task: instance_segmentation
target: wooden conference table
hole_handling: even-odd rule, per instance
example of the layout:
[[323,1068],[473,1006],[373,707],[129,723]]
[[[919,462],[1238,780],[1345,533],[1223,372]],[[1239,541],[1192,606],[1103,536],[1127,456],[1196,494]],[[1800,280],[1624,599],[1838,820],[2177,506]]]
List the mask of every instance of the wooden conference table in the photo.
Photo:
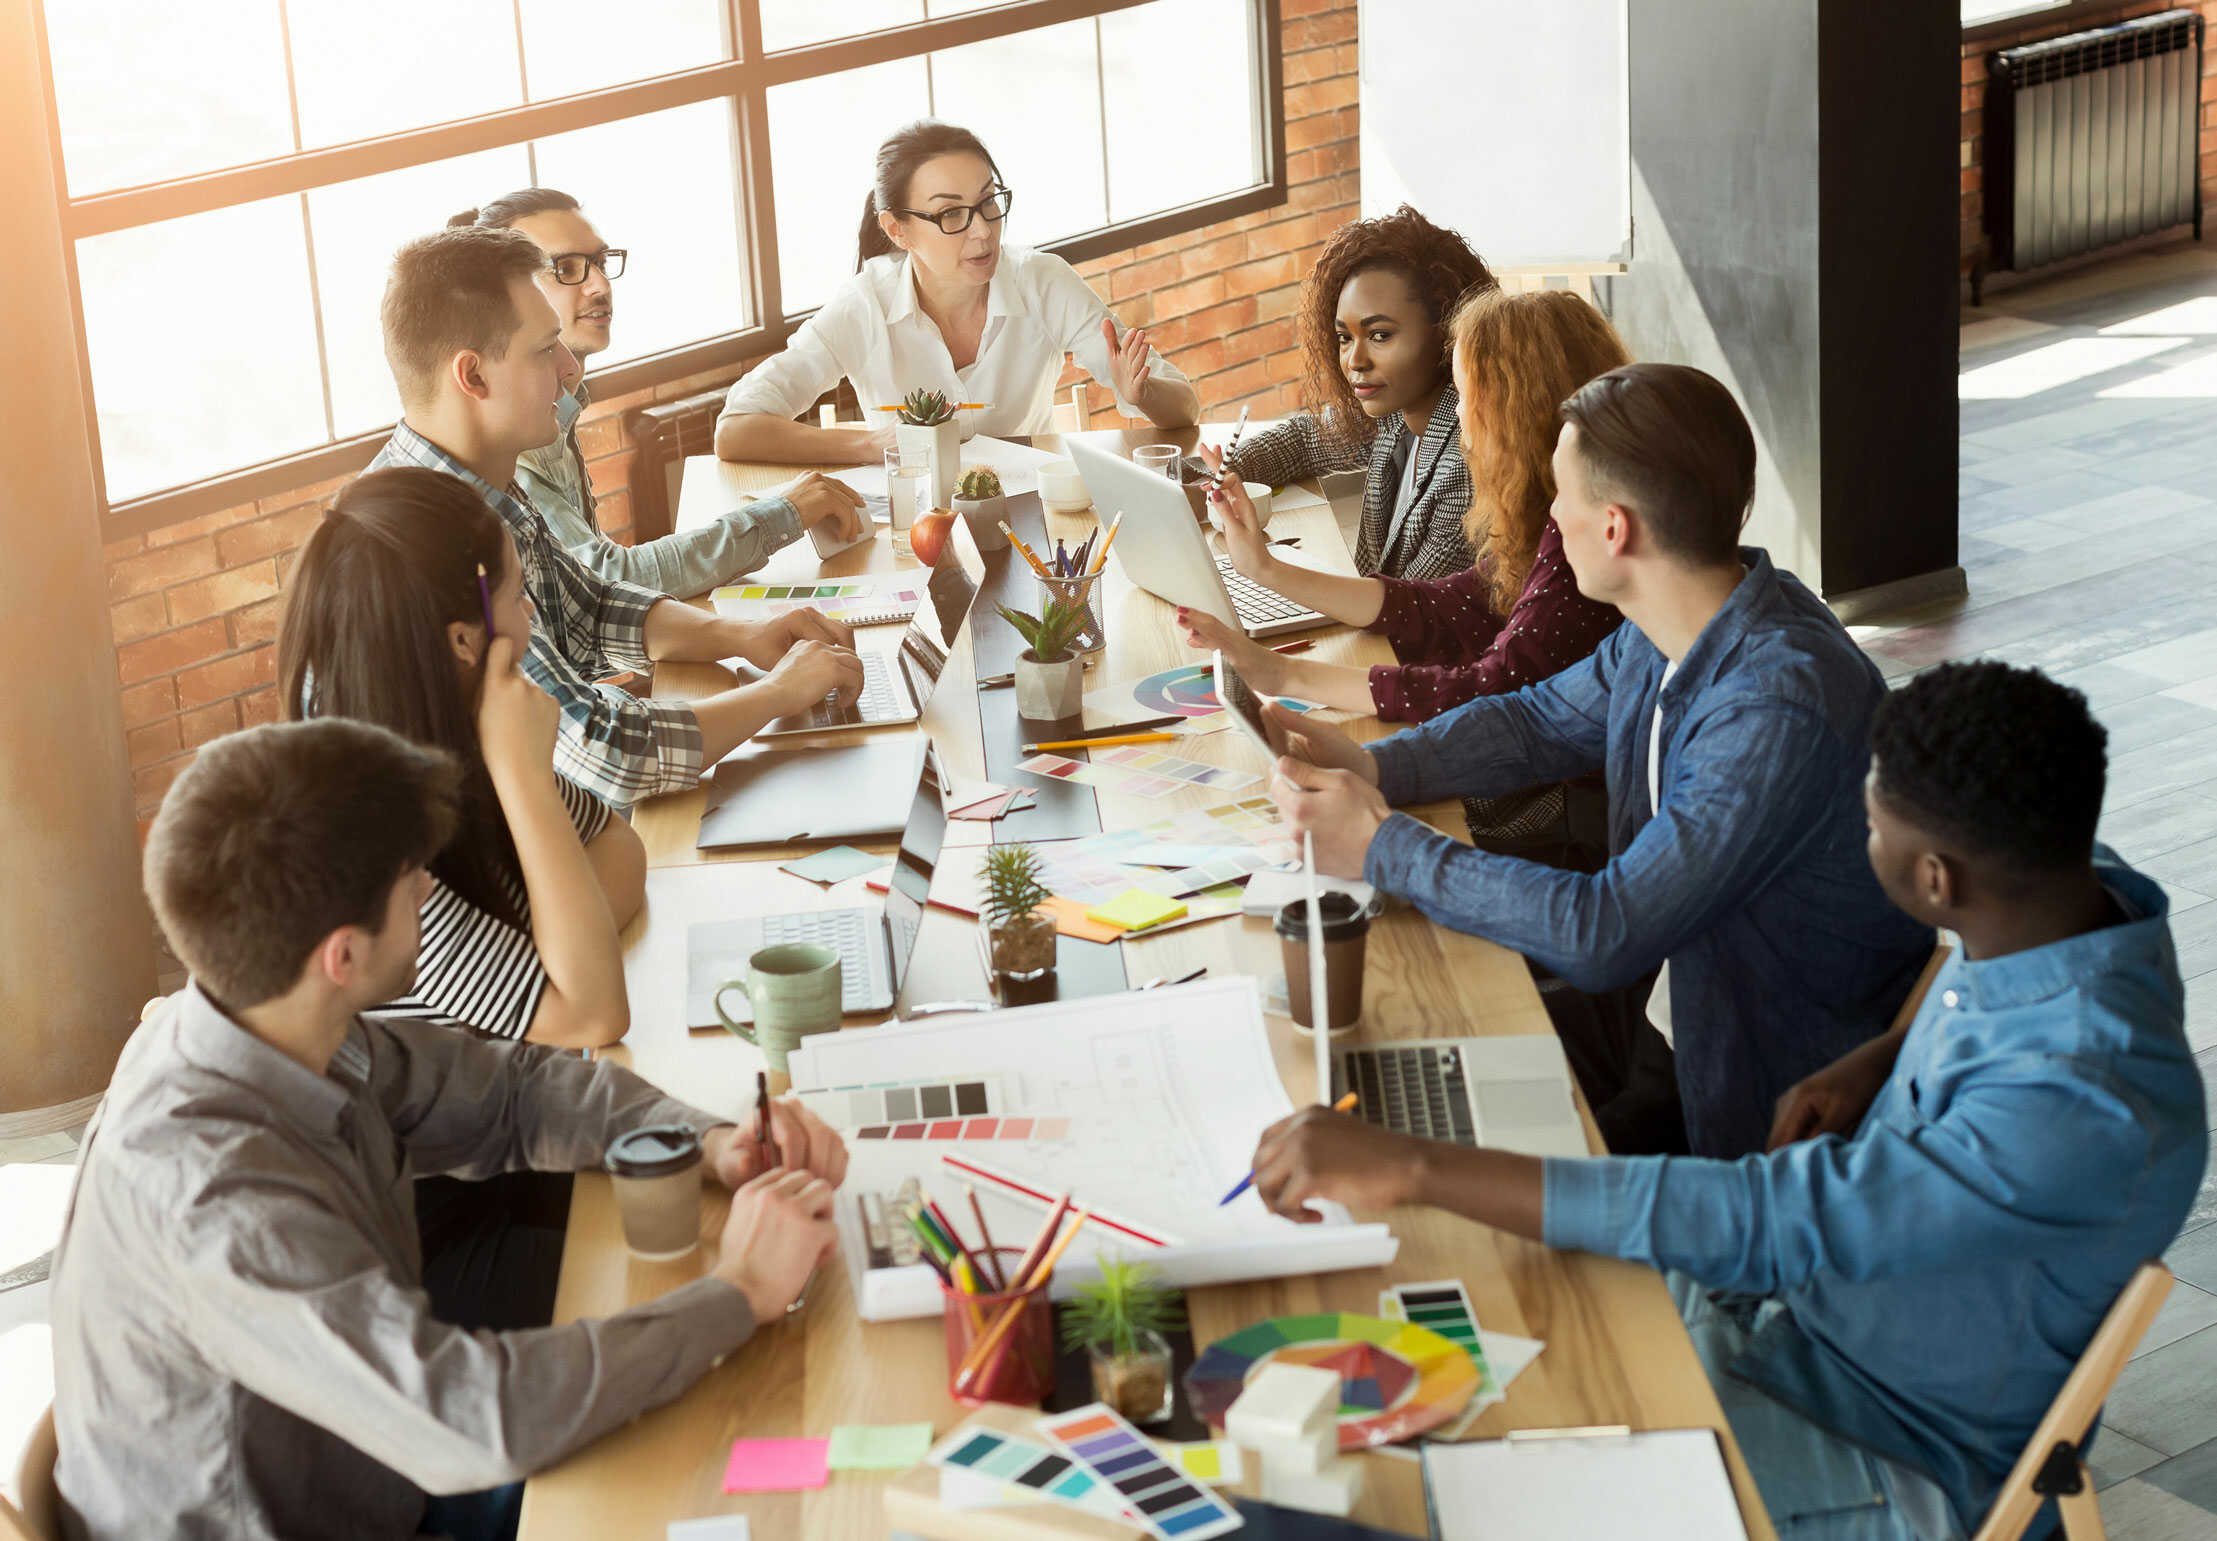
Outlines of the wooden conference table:
[[[528,1541],[595,1536],[661,1537],[669,1520],[723,1513],[750,1515],[757,1541],[878,1537],[893,1529],[947,1538],[1128,1537],[1136,1532],[1063,1509],[1032,1507],[950,1513],[936,1506],[936,1472],[838,1473],[824,1490],[734,1497],[720,1491],[725,1457],[734,1437],[825,1435],[837,1424],[929,1421],[942,1436],[970,1414],[951,1399],[938,1319],[867,1325],[858,1320],[843,1266],[826,1266],[794,1320],[770,1324],[682,1397],[604,1438],[528,1483],[521,1534]],[[1548,1249],[1436,1211],[1407,1209],[1390,1217],[1402,1248],[1393,1267],[1195,1289],[1187,1301],[1197,1346],[1268,1316],[1329,1310],[1372,1312],[1383,1284],[1460,1277],[1487,1328],[1544,1340],[1546,1349],[1472,1431],[1488,1438],[1522,1428],[1623,1424],[1638,1428],[1710,1426],[1723,1436],[1751,1537],[1774,1535],[1714,1396],[1658,1274],[1634,1264]],[[703,792],[654,798],[634,816],[649,858],[647,907],[624,935],[633,1027],[614,1057],[680,1097],[733,1118],[748,1117],[759,1054],[728,1034],[689,1034],[684,1025],[685,928],[694,918],[869,902],[859,879],[826,890],[776,868],[799,851],[696,851]],[[1381,917],[1370,932],[1361,1035],[1382,1040],[1551,1031],[1523,960],[1486,941],[1445,930],[1405,907]],[[1031,609],[1035,585],[1013,551],[989,556],[986,587],[924,720],[948,772],[1022,786],[1040,779],[1012,772],[1019,741],[1048,735],[1017,728],[1010,691],[976,691],[975,675],[1005,668],[1012,634],[990,609],[996,588]],[[725,1202],[704,1192],[702,1252],[674,1263],[644,1264],[626,1254],[605,1176],[581,1173],[575,1189],[555,1317],[603,1316],[699,1277],[712,1263]],[[1206,964],[1212,975],[1277,973],[1278,946],[1267,921],[1235,916],[1104,949],[1065,940],[1065,974],[1121,966],[1130,986]],[[1204,790],[1160,801],[1060,785],[1040,791],[1041,812],[988,824],[954,821],[939,871],[969,865],[961,845],[1070,832],[1071,817],[1121,829],[1224,799]],[[1107,658],[1088,673],[1088,689],[1193,660],[1174,635],[1167,604],[1126,584],[1112,561],[1106,598]],[[902,1002],[980,996],[984,982],[967,918],[930,909]],[[799,468],[729,465],[702,456],[687,462],[677,525],[692,528]],[[1372,1454],[1358,1519],[1420,1536],[1427,1530],[1415,1463]],[[1352,570],[1331,510],[1319,497],[1288,489],[1269,531],[1301,536],[1297,559],[1341,572]],[[909,566],[882,535],[874,543],[820,563],[806,539],[782,550],[756,578],[790,582]],[[1309,1043],[1275,1015],[1268,1024],[1289,1097],[1298,1105],[1315,1097]],[[1392,662],[1384,640],[1345,628],[1315,631],[1317,657],[1348,663]],[[734,675],[718,665],[668,665],[656,672],[656,694],[684,698],[728,687]],[[1260,754],[1229,730],[1169,746],[1189,757],[1261,771]],[[1018,533],[1083,537],[1094,516],[1046,514],[1027,496],[1009,500]],[[1216,429],[1092,434],[1110,446],[1227,435]],[[1444,832],[1466,837],[1459,804],[1412,810]],[[891,648],[901,630],[876,626],[858,635],[858,647]],[[1350,724],[1364,738],[1384,731],[1373,718]]]

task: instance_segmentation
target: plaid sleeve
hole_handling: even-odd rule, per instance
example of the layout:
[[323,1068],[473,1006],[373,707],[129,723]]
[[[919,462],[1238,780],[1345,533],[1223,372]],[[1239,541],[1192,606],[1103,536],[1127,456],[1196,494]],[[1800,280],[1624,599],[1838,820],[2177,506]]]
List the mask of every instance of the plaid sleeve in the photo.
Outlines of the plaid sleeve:
[[560,599],[560,616],[542,616],[542,622],[560,628],[564,653],[574,660],[603,660],[608,667],[596,672],[610,674],[628,671],[650,672],[653,664],[646,651],[645,630],[647,611],[667,596],[641,586],[601,577],[551,538],[538,555]]
[[561,713],[555,750],[555,771],[614,807],[627,807],[647,796],[693,788],[702,774],[704,753],[698,721],[692,709],[681,703],[638,699],[614,686],[585,680],[542,631],[536,628],[522,664],[525,674],[555,699]]
[[1307,412],[1297,412],[1274,424],[1241,438],[1233,464],[1244,479],[1279,486],[1328,471],[1354,469],[1365,462],[1360,449],[1353,456],[1329,454],[1325,446],[1321,424]]

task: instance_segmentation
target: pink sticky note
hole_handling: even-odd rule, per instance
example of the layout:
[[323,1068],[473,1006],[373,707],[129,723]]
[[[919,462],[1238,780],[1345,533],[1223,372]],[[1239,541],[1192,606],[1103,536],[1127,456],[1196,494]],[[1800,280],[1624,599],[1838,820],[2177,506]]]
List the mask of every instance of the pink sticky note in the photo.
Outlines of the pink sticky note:
[[735,1440],[723,1481],[724,1493],[779,1491],[824,1488],[828,1483],[828,1438],[757,1438]]

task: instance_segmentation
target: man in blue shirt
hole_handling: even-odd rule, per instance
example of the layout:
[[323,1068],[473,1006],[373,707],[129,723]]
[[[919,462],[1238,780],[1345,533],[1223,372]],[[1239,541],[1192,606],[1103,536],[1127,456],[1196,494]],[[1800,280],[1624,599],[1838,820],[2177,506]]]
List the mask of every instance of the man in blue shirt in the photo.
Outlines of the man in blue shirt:
[[2104,785],[2104,736],[2079,695],[2034,672],[1983,661],[1933,669],[1880,706],[1866,791],[1869,861],[1890,899],[1923,923],[1955,930],[1963,946],[1939,970],[1913,1019],[1794,1087],[1779,1102],[1770,1151],[1729,1161],[1676,1158],[1553,1160],[1415,1140],[1312,1109],[1266,1131],[1255,1159],[1256,1189],[1273,1209],[1297,1217],[1311,1196],[1376,1210],[1421,1200],[1555,1246],[1616,1255],[1672,1270],[1680,1307],[1781,1536],[1955,1538],[1973,1529],[2116,1296],[2140,1263],[2163,1252],[2188,1213],[2207,1161],[2204,1096],[2183,1031],[2183,993],[2160,887],[2092,844]]
[[[1675,1108],[1659,1128],[1644,1106],[1677,1092],[1692,1153],[1728,1157],[1762,1148],[1778,1094],[1887,1026],[1932,947],[1931,933],[1886,903],[1863,857],[1855,794],[1867,768],[1870,713],[1884,693],[1882,678],[1823,604],[1762,551],[1737,544],[1754,493],[1755,442],[1724,385],[1687,366],[1635,363],[1598,376],[1562,405],[1553,515],[1581,592],[1618,607],[1627,621],[1585,661],[1513,695],[1485,697],[1366,747],[1337,731],[1272,708],[1288,747],[1272,786],[1288,822],[1313,834],[1319,867],[1410,899],[1432,919],[1521,951],[1585,993],[1617,991],[1664,967],[1641,1021],[1613,1045],[1567,1030],[1564,1038],[1612,1151],[1680,1151]],[[1486,796],[1605,770],[1612,858],[1598,874],[1572,872],[1469,848],[1389,808],[1455,796]],[[1623,1096],[1589,1068],[1612,1058]]]

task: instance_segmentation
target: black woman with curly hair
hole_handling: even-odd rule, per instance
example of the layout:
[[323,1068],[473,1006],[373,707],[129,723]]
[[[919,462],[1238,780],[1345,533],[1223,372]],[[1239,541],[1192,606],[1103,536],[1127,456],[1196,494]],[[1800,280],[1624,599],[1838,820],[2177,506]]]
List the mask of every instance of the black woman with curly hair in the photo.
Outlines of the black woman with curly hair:
[[1404,205],[1391,215],[1345,224],[1327,243],[1304,284],[1298,320],[1306,362],[1305,410],[1240,443],[1235,465],[1242,478],[1276,485],[1334,470],[1367,470],[1355,564],[1362,575],[1432,578],[1469,569],[1475,557],[1462,523],[1472,504],[1472,483],[1457,436],[1447,323],[1457,301],[1469,291],[1496,288],[1494,277],[1464,239]]

